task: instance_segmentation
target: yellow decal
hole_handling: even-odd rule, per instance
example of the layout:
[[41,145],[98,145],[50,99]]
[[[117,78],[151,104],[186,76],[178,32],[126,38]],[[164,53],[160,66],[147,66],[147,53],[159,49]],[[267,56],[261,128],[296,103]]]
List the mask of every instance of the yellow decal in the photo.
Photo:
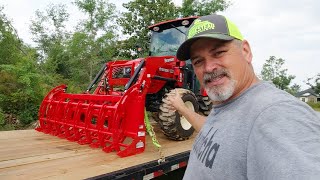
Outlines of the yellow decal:
[[202,21],[198,19],[196,19],[192,27],[190,27],[188,35],[188,39],[191,38],[197,34],[211,29],[213,30],[215,27],[216,26],[212,23],[208,21]]

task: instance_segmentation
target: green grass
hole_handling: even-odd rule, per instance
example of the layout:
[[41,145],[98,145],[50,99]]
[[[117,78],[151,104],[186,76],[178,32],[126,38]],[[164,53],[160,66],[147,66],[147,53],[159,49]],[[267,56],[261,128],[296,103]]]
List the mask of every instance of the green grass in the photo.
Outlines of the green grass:
[[310,102],[306,103],[316,111],[320,112],[320,102],[316,103]]
[[320,108],[313,108],[314,110],[320,112]]
[[8,124],[0,126],[0,131],[8,131],[15,130],[15,126],[10,124]]

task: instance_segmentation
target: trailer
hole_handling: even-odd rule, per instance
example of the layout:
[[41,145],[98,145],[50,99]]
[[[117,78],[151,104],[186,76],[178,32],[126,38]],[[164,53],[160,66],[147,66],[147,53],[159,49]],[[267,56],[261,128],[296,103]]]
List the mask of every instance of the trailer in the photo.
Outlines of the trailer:
[[129,179],[144,180],[162,177],[166,179],[170,179],[171,173],[187,166],[190,151],[194,138],[194,134],[190,139],[183,141],[173,141],[169,139],[162,133],[160,129],[155,126],[155,130],[157,138],[161,145],[165,158],[165,162],[159,163],[158,160],[160,158],[158,150],[154,146],[150,137],[146,136],[146,147],[145,152],[135,155],[123,158],[119,157],[115,152],[110,153],[106,153],[99,148],[93,148],[49,135],[33,130],[28,130],[6,131],[0,132],[0,179]]

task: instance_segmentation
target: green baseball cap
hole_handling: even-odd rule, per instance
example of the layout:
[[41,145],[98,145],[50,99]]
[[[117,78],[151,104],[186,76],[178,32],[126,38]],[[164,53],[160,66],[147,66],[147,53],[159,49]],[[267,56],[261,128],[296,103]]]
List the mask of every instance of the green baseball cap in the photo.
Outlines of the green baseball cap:
[[243,38],[240,32],[234,23],[232,22],[222,15],[213,14],[211,15],[203,16],[193,21],[188,30],[186,36],[186,41],[179,46],[177,53],[177,58],[180,60],[184,61],[190,59],[190,48],[195,41],[201,38],[209,38],[218,39],[222,40],[229,41],[234,39],[243,40]]

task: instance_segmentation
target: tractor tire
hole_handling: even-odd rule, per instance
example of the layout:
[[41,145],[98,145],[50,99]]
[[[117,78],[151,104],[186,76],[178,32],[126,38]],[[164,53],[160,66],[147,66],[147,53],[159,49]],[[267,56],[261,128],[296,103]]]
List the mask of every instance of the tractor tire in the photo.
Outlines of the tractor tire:
[[200,106],[200,111],[204,114],[202,115],[208,116],[210,113],[212,109],[213,104],[212,103],[212,102],[208,96],[204,96],[202,97],[202,101],[203,101],[205,106],[204,107]]
[[151,114],[151,118],[156,122],[160,121],[159,120],[159,113],[157,112],[152,112]]
[[164,96],[163,102],[160,106],[160,109],[158,121],[162,130],[167,137],[174,140],[185,140],[189,138],[193,133],[194,129],[191,124],[187,121],[185,117],[181,116],[176,110],[172,110],[168,107],[170,107],[170,103],[168,99],[168,95],[176,93],[175,92],[176,89],[182,99],[185,103],[185,104],[189,109],[198,113],[199,109],[199,106],[195,95],[190,91],[186,89],[178,88],[173,90],[172,90]]

